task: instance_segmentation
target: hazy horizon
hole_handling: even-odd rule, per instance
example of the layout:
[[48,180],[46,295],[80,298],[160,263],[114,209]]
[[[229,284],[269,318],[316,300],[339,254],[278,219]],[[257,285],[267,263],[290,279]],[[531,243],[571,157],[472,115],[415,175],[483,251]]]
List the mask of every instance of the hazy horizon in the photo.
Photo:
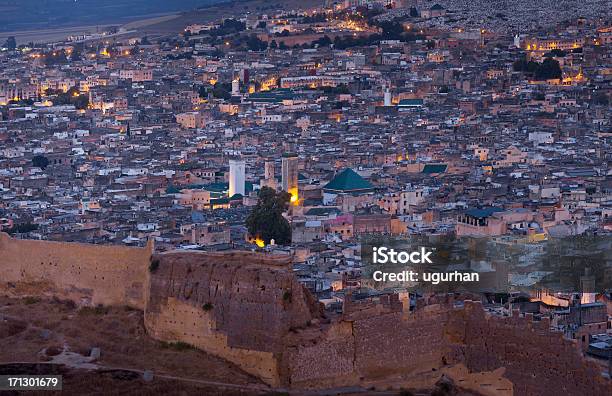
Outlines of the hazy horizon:
[[183,11],[208,6],[212,4],[227,2],[229,0],[181,0],[177,2],[162,0],[0,0],[0,31],[13,31],[46,29],[67,26],[104,24],[121,24],[139,17],[144,16]]

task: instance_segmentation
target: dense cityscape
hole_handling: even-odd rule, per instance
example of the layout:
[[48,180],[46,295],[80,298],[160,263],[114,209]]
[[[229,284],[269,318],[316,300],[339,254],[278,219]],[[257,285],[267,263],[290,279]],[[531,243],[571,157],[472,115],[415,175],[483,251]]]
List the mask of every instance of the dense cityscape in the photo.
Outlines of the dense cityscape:
[[[595,384],[587,391],[575,384],[547,390],[569,394],[605,394],[609,390],[612,361],[612,128],[612,7],[609,1],[523,1],[511,2],[350,0],[305,2],[302,9],[251,8],[229,18],[184,22],[174,34],[113,27],[94,33],[75,34],[57,42],[25,43],[9,37],[0,49],[0,231],[11,239],[151,249],[161,258],[150,261],[151,283],[171,264],[174,277],[191,253],[227,257],[247,251],[273,261],[290,256],[290,272],[303,287],[309,325],[291,327],[283,348],[296,349],[337,319],[357,323],[368,315],[422,315],[449,303],[451,313],[440,314],[453,325],[452,304],[469,312],[475,299],[487,314],[503,320],[529,320],[531,327],[559,333],[573,350],[591,365],[584,383]],[[362,254],[365,236],[454,244],[444,265],[456,272],[474,271],[491,283],[477,292],[429,293],[399,282],[375,282]],[[546,394],[519,374],[509,373],[514,392],[499,377],[498,392],[482,390],[486,380],[450,370],[444,378],[466,394]],[[356,385],[349,379],[337,382],[300,373],[306,366],[292,366],[290,380],[270,378],[235,357],[204,347],[272,386],[316,388],[318,380],[329,389]],[[494,373],[492,362],[482,365],[466,360],[471,371]],[[242,349],[269,351],[244,338]],[[298,294],[283,292],[280,299],[295,303]],[[217,319],[218,329],[230,328],[229,318]],[[218,303],[209,301],[201,309],[216,311]],[[385,379],[399,392],[401,381]],[[433,381],[438,391],[449,384]],[[381,390],[374,379],[366,385]],[[435,386],[423,380],[423,390]]]

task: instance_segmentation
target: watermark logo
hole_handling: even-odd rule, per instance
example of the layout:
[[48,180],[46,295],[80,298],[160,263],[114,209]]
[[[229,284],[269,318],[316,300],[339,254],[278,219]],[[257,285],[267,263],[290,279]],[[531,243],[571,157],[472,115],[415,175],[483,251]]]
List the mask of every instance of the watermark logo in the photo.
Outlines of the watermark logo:
[[434,253],[431,251],[427,251],[426,247],[421,247],[420,250],[410,252],[406,251],[396,251],[395,249],[386,247],[372,247],[372,254],[373,264],[434,264],[430,257]]

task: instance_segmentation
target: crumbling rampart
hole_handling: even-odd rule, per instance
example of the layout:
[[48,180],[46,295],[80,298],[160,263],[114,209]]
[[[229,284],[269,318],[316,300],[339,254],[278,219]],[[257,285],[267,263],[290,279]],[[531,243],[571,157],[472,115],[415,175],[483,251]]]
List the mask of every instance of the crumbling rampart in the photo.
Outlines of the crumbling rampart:
[[463,305],[454,303],[450,297],[421,306],[414,312],[407,312],[396,296],[383,296],[377,301],[366,301],[353,304],[348,298],[342,317],[324,318],[319,305],[292,274],[290,257],[250,252],[211,253],[195,252],[171,252],[152,256],[152,244],[145,249],[37,241],[14,240],[0,233],[0,291],[10,294],[48,295],[72,300],[82,305],[126,305],[143,309],[146,328],[155,339],[171,342],[184,342],[230,361],[272,385],[296,388],[327,388],[358,385],[370,381],[401,376],[411,378],[461,363],[476,373],[505,367],[504,376],[512,381],[516,395],[607,395],[612,393],[612,383],[600,375],[598,366],[582,356],[578,348],[559,333],[551,332],[547,321],[538,322],[529,317],[502,318],[486,314],[479,303],[468,301]]
[[9,293],[51,295],[72,300],[81,305],[126,305],[144,310],[148,289],[148,269],[153,248],[152,242],[145,248],[134,248],[128,247],[13,239],[8,234],[0,233],[0,287]]

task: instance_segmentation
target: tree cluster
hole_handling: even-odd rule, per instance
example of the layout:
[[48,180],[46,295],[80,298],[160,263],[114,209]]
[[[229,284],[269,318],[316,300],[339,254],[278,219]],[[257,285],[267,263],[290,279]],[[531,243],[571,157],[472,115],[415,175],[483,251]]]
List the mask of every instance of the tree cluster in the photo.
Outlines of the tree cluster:
[[16,224],[11,228],[6,231],[10,235],[19,234],[23,234],[28,233],[34,231],[38,229],[38,225],[37,224],[27,223],[24,223],[20,224]]
[[291,227],[287,219],[281,214],[288,209],[290,198],[290,194],[284,191],[280,192],[268,187],[264,187],[260,190],[257,204],[247,218],[246,223],[250,235],[261,239],[268,245],[273,238],[276,244],[283,245],[291,244]]
[[523,59],[518,60],[513,63],[513,67],[514,71],[518,71],[532,75],[534,79],[540,81],[550,79],[558,79],[562,78],[562,71],[558,61],[551,58],[547,58],[541,63],[533,61],[527,61]]
[[33,166],[40,168],[44,170],[46,169],[49,164],[49,159],[46,157],[42,155],[37,155],[32,158],[32,162]]
[[219,36],[225,36],[231,34],[235,34],[246,30],[246,24],[237,20],[233,19],[227,19],[217,28],[211,30],[207,32],[209,35],[214,37]]
[[87,94],[81,95],[79,91],[76,87],[72,87],[66,93],[60,92],[60,93],[47,90],[48,95],[56,94],[57,96],[53,99],[53,103],[57,105],[74,105],[76,109],[83,110],[88,108],[89,102],[89,97]]

